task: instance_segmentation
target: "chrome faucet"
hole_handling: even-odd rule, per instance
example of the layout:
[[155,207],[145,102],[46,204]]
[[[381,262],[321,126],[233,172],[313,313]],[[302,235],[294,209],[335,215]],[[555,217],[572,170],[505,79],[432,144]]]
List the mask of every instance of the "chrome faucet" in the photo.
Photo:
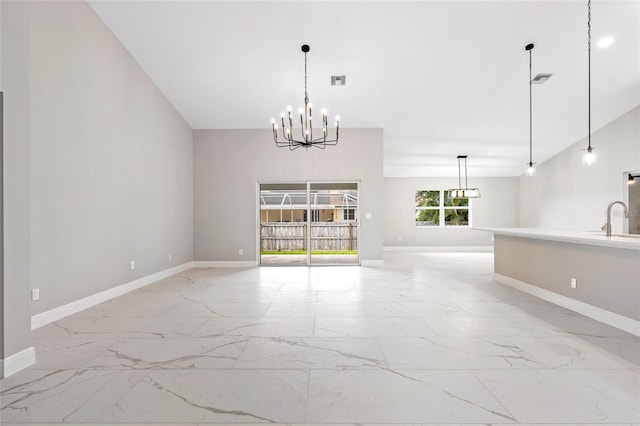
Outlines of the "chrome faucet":
[[607,210],[607,221],[606,223],[603,227],[606,236],[609,237],[612,235],[611,230],[611,211],[612,207],[616,204],[620,204],[623,206],[624,210],[624,217],[628,219],[629,215],[628,209],[625,203],[621,201],[613,201],[608,205]]

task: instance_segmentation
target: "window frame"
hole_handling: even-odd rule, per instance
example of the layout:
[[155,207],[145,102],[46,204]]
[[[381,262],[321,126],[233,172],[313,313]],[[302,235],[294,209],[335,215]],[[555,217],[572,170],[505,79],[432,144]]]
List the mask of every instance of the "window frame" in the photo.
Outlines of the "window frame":
[[354,208],[343,208],[343,221],[355,221],[356,219],[356,209]]
[[[320,222],[320,209],[312,209],[310,210],[311,214],[311,222],[314,223]],[[303,210],[303,222],[308,222],[308,212],[305,208],[305,210]]]
[[[425,190],[416,190],[414,196],[414,225],[416,228],[429,229],[440,229],[444,228],[451,229],[467,229],[472,227],[472,199],[467,198],[467,206],[445,206],[446,190],[440,189],[427,189]],[[438,206],[420,206],[416,205],[415,198],[420,192],[437,192],[439,193],[439,202]],[[460,225],[448,224],[446,222],[446,210],[467,210],[467,224]],[[423,210],[438,210],[438,223],[434,225],[421,224],[417,219],[418,215],[418,212]]]

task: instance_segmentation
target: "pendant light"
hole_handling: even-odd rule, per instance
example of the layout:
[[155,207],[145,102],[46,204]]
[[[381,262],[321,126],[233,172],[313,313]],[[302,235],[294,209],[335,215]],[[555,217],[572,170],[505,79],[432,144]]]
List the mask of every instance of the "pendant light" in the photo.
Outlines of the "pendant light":
[[582,163],[587,166],[595,164],[597,160],[596,147],[591,145],[591,0],[588,0],[588,147],[582,149]]
[[534,176],[536,172],[536,164],[532,160],[532,51],[534,47],[534,43],[528,43],[525,48],[529,53],[529,162],[527,163],[526,174],[528,176]]
[[[458,165],[458,171],[459,183],[458,188],[452,189],[449,190],[449,196],[452,198],[481,198],[480,191],[478,188],[468,188],[467,173],[467,155],[457,155]],[[465,180],[465,185],[463,189],[461,182],[461,160],[464,160]]]

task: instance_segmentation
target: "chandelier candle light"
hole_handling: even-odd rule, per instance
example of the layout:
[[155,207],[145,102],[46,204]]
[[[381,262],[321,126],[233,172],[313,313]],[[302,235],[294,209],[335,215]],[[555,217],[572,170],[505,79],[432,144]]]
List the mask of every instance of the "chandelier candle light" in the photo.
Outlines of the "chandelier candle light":
[[[467,155],[457,155],[458,165],[458,176],[459,184],[458,188],[449,190],[449,194],[451,198],[479,198],[481,197],[479,188],[468,188],[467,173]],[[466,187],[462,188],[461,181],[461,160],[464,159],[465,181],[465,186]]]
[[290,151],[303,147],[307,149],[313,147],[324,149],[328,146],[333,146],[337,145],[339,137],[339,116],[335,117],[335,139],[328,139],[328,118],[327,111],[323,109],[321,115],[322,135],[314,139],[313,131],[312,106],[309,100],[307,88],[307,54],[310,50],[310,46],[305,44],[300,48],[304,54],[305,68],[304,74],[305,78],[305,88],[304,107],[298,110],[301,126],[301,137],[297,139],[294,136],[292,107],[288,107],[286,113],[282,112],[280,116],[281,126],[281,139],[278,138],[278,133],[279,127],[275,119],[271,120],[272,129],[274,141],[277,147],[288,147]]
[[591,165],[595,163],[597,159],[595,147],[591,146],[591,0],[589,0],[588,3],[588,147],[583,149],[582,150],[582,161],[584,165]]

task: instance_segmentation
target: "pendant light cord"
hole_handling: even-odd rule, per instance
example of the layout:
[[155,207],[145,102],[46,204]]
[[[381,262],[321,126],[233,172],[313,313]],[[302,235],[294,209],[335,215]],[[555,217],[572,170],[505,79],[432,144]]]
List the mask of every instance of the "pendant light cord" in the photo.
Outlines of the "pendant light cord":
[[305,50],[304,54],[305,68],[304,75],[305,73],[305,109],[307,105],[309,100],[308,98],[307,81],[307,53]]
[[591,152],[591,89],[591,0],[588,0],[588,151]]
[[529,131],[530,135],[530,157],[529,166],[531,167],[533,163],[532,160],[532,52],[533,46],[532,44],[529,50],[529,115],[530,127]]
[[312,127],[310,121],[310,116],[311,112],[308,106],[309,102],[308,92],[307,87],[307,54],[308,50],[303,49],[305,61],[305,87],[304,110],[304,120],[301,114],[301,129],[303,133],[303,137],[308,144],[309,138],[313,139],[313,133]]
[[465,190],[469,189],[468,188],[467,165],[467,160],[466,155],[464,159],[465,171]]

